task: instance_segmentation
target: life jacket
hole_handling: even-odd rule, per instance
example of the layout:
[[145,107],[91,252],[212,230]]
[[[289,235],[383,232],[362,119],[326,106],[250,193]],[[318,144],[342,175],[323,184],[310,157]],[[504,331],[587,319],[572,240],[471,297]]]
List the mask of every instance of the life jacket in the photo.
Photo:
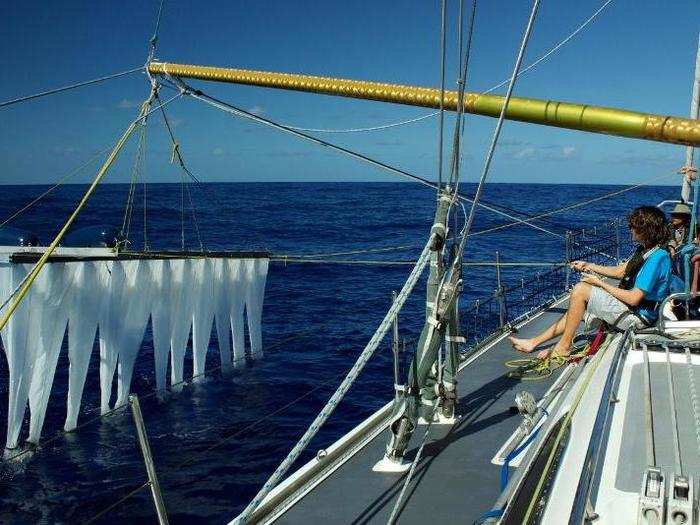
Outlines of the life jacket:
[[644,255],[645,251],[643,247],[639,245],[632,256],[628,261],[622,278],[620,280],[618,287],[624,290],[629,290],[633,288],[636,277],[645,262]]
[[[632,256],[627,263],[624,274],[619,283],[618,287],[625,290],[629,290],[633,288],[637,276],[649,255],[661,247],[656,247],[646,250],[640,244]],[[657,301],[644,299],[632,310],[636,312],[641,309],[655,310],[659,304]]]

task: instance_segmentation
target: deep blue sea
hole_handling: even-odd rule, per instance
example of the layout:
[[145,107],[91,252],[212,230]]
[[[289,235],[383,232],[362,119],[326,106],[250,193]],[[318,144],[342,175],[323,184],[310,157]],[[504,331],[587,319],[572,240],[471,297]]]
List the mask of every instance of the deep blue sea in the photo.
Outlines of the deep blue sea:
[[[148,329],[136,366],[131,391],[138,393],[170,522],[176,524],[225,523],[236,515],[292,447],[350,367],[390,305],[392,290],[399,290],[410,270],[408,266],[270,263],[263,314],[264,356],[224,377],[216,369],[219,354],[213,339],[206,367],[212,370],[208,377],[161,401],[152,395],[155,385],[152,343]],[[427,236],[436,204],[432,190],[408,183],[212,183],[189,186],[187,192],[178,184],[148,185],[146,196],[145,231],[150,249],[182,249],[199,250],[201,242],[205,250],[267,250],[276,255],[320,254],[410,245],[401,251],[348,255],[336,259],[415,260]],[[130,413],[122,411],[59,437],[20,462],[0,464],[0,523],[84,523],[146,480]],[[384,344],[301,460],[308,460],[392,397],[391,354]],[[497,249],[504,261],[561,261],[565,243],[558,237],[522,225],[471,238],[467,248],[467,261],[492,260]],[[533,214],[615,191],[614,186],[495,184],[487,187],[484,202]],[[537,222],[540,227],[561,235],[565,230],[591,226],[624,214],[635,206],[678,197],[676,187],[644,187]],[[64,185],[6,226],[34,232],[46,243],[68,216],[86,187]],[[129,188],[125,185],[100,186],[75,228],[100,224],[121,227]],[[100,518],[97,523],[154,523],[155,514],[148,490],[141,491]],[[60,357],[42,438],[53,437],[64,423],[68,360],[64,349]],[[496,286],[493,268],[467,268],[462,306],[489,295]],[[48,188],[40,186],[2,186],[0,192],[0,222]],[[402,313],[399,326],[403,337],[414,337],[422,322],[424,286],[421,282]],[[99,406],[98,349],[95,345],[79,423],[89,421]],[[141,250],[144,242],[144,189],[137,187],[130,227],[131,248]],[[4,441],[7,401],[7,365],[3,355],[0,362],[0,430]],[[480,208],[472,231],[478,231],[512,221]],[[504,280],[513,282],[535,270],[504,269]],[[191,376],[192,363],[189,349],[185,364],[185,377]],[[479,381],[477,370],[463,381]],[[500,444],[488,444],[491,455]],[[465,184],[464,193],[475,189]]]

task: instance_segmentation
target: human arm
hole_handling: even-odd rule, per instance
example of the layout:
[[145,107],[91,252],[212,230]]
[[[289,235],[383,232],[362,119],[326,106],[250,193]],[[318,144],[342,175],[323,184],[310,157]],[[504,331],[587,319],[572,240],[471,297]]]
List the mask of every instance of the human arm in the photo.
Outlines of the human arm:
[[619,279],[623,277],[628,262],[623,262],[614,266],[605,266],[583,261],[573,261],[570,266],[575,270],[596,273],[603,276]]
[[629,306],[633,307],[639,305],[645,296],[645,292],[639,288],[633,288],[629,290],[624,290],[616,286],[610,284],[591,274],[585,274],[581,280],[587,283],[601,288],[617,299]]

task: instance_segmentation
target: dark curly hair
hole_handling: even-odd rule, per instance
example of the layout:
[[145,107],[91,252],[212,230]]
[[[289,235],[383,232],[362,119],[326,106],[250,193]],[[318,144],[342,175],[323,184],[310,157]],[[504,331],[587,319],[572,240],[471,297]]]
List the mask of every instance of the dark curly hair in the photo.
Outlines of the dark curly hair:
[[630,228],[635,230],[644,248],[651,248],[655,246],[664,245],[669,241],[671,234],[665,215],[662,210],[653,206],[641,206],[634,209],[628,217],[628,223]]

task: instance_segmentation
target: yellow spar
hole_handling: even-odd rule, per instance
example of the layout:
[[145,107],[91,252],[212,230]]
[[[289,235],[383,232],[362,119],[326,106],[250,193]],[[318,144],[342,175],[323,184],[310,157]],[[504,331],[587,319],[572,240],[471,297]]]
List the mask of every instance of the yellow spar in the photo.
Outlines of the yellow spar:
[[[507,119],[563,128],[684,145],[700,146],[700,121],[679,117],[651,114],[605,107],[537,99],[512,97],[509,103],[506,114]],[[151,74],[281,89],[395,103],[430,108],[440,108],[440,93],[439,89],[394,84],[294,74],[157,62],[151,62],[148,67]],[[495,117],[499,116],[505,97],[465,92],[464,109],[466,113]],[[457,109],[457,91],[445,91],[444,108],[453,111]]]

